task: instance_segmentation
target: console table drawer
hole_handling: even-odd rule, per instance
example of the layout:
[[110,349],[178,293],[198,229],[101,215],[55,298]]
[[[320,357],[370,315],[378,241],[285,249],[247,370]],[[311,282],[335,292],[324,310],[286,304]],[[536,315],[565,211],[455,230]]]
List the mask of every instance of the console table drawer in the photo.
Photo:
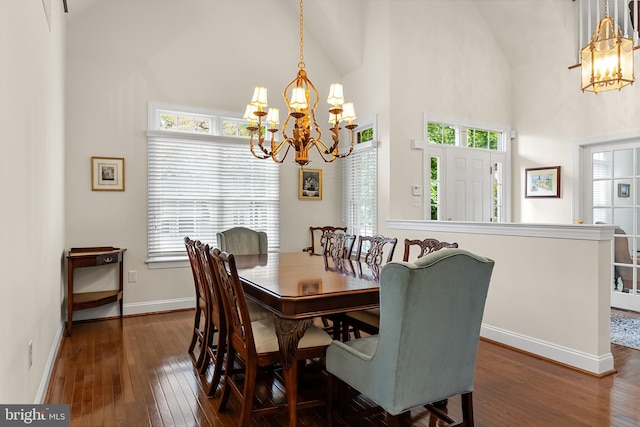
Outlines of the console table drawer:
[[120,252],[112,252],[114,253],[103,254],[97,255],[95,261],[97,266],[98,265],[109,264],[118,263],[119,261]]

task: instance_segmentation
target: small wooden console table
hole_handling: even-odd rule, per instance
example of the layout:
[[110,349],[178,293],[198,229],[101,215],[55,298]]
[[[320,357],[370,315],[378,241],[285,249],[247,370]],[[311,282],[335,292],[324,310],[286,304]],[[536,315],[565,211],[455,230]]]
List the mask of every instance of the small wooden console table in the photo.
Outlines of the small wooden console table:
[[[73,315],[74,311],[98,307],[107,304],[119,301],[120,315],[121,319],[123,315],[123,263],[125,248],[107,247],[86,247],[84,248],[72,248],[67,255],[68,271],[68,297],[67,304],[68,318],[66,326],[66,332],[69,337],[71,334]],[[73,274],[75,268],[100,266],[110,264],[119,264],[119,284],[118,289],[112,290],[78,293],[74,293]]]

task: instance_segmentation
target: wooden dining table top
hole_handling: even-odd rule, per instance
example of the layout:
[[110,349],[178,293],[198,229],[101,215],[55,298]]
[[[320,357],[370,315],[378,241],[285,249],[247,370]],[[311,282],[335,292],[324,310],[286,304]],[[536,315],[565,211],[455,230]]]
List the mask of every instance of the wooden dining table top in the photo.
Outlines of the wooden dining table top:
[[245,293],[271,310],[280,317],[287,319],[299,319],[362,309],[379,307],[379,286],[376,272],[372,272],[367,265],[352,260],[334,260],[304,252],[272,253],[261,255],[236,255],[235,259],[239,277],[243,284]]

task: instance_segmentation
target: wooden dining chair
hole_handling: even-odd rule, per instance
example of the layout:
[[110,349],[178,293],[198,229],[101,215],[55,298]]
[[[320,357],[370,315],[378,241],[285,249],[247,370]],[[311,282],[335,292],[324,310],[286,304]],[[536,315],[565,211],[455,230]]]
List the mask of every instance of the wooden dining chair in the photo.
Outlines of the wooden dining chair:
[[[350,262],[354,245],[356,240],[356,236],[342,232],[326,231],[324,235],[324,245],[322,249],[322,253],[325,263],[325,269],[333,271],[341,270],[346,274],[350,268],[352,275],[355,275],[355,271],[351,262]],[[335,339],[340,338],[343,313],[321,316],[323,327],[326,332],[333,335]],[[343,261],[349,261],[347,264]]]
[[359,239],[356,256],[355,260],[367,263],[381,265],[392,260],[398,239],[396,238],[388,238],[381,235],[376,235],[372,236],[359,236]]
[[321,255],[323,252],[325,241],[325,236],[326,232],[338,232],[340,231],[346,233],[348,227],[325,226],[320,227],[309,227],[310,232],[311,236],[311,246],[304,248],[302,252],[309,252],[310,255]]
[[199,373],[205,376],[210,364],[213,365],[213,371],[211,379],[206,385],[208,397],[214,396],[222,376],[226,342],[226,334],[227,330],[223,310],[222,301],[214,273],[211,267],[210,249],[208,245],[197,242],[196,247],[196,255],[201,266],[204,280],[204,291],[207,292],[207,316],[208,321],[204,330],[205,346],[204,357],[199,368]]
[[[397,242],[397,238],[388,238],[381,235],[375,235],[373,236],[359,236],[358,246],[355,260],[359,261],[358,270],[359,276],[370,280],[377,281],[382,266],[392,260]],[[377,329],[379,322],[379,309],[375,309],[361,310],[344,313],[340,318],[340,336],[343,341],[347,341],[352,333],[355,338],[360,338],[362,332],[370,334],[377,333]]]
[[416,258],[420,258],[428,254],[443,248],[458,248],[458,243],[455,242],[453,243],[446,242],[431,238],[427,238],[423,240],[414,240],[404,239],[404,252],[403,261],[409,261],[410,253],[412,247],[418,247],[418,252]]
[[[258,416],[288,409],[286,405],[264,408],[254,408],[254,400],[258,368],[280,363],[281,355],[273,319],[251,321],[242,284],[238,275],[234,255],[213,250],[210,255],[223,297],[228,334],[227,369],[223,382],[223,392],[220,402],[219,411],[225,411],[231,392],[241,400],[238,426],[245,427],[250,425],[252,416]],[[299,342],[293,363],[303,360],[324,357],[327,346],[332,342],[332,338],[320,328],[312,325],[307,330]],[[241,359],[238,365],[242,367],[240,373],[235,368],[236,359]],[[285,391],[288,393],[297,393],[297,389]]]
[[356,236],[354,235],[338,232],[327,231],[325,234],[324,245],[322,250],[322,254],[327,257],[347,259],[351,258],[352,253],[356,238]]
[[[186,251],[188,256],[191,267],[194,282],[196,302],[194,321],[191,340],[188,348],[188,352],[199,372],[202,366],[206,351],[206,338],[205,329],[208,322],[207,313],[207,309],[208,303],[202,273],[202,268],[197,256],[196,246],[198,242],[187,237],[184,238]],[[198,349],[198,354],[196,357],[196,346]]]

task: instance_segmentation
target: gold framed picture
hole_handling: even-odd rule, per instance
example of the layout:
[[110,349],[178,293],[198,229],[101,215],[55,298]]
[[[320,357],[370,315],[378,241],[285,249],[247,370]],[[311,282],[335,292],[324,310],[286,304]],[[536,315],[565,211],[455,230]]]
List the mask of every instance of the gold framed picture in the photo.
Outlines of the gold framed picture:
[[92,185],[92,191],[125,191],[125,185],[124,158],[96,157],[91,157]]
[[322,175],[323,171],[319,169],[299,169],[299,200],[322,200]]

